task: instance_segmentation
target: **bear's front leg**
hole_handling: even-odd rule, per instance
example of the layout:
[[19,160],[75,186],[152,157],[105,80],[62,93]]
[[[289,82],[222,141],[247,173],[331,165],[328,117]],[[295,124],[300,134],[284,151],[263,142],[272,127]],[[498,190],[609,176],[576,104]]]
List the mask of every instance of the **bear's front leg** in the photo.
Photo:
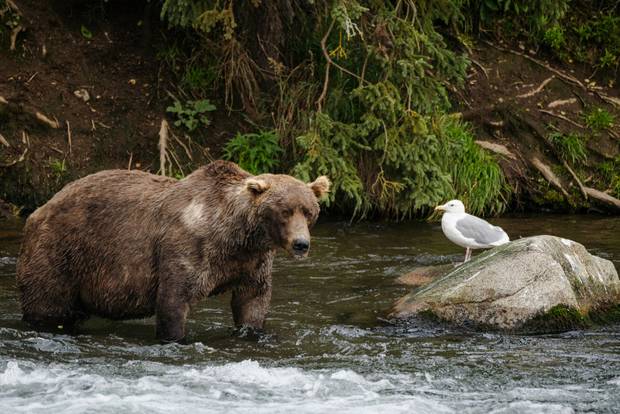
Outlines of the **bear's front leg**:
[[231,304],[234,322],[236,327],[248,327],[259,330],[263,329],[266,316],[269,309],[271,298],[271,284],[266,282],[258,285],[240,285],[233,290]]
[[186,298],[181,295],[175,286],[165,286],[168,284],[161,284],[158,290],[156,313],[156,334],[157,338],[165,342],[180,342],[184,339],[186,334],[185,329],[187,315],[189,311],[189,304]]

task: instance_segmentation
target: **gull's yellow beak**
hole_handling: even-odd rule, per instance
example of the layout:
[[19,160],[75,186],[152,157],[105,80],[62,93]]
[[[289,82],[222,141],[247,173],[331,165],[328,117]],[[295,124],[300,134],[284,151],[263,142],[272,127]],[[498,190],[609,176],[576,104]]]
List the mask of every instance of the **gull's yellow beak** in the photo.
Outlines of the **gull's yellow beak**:
[[445,211],[445,209],[444,205],[439,205],[437,206],[436,206],[434,210],[437,211]]

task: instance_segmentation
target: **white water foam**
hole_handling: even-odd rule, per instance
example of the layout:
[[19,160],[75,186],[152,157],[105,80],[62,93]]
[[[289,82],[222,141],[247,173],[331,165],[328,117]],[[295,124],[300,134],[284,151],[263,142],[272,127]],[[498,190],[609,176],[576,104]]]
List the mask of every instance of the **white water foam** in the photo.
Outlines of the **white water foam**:
[[[152,363],[145,366],[142,362],[129,362],[112,375],[91,373],[84,367],[77,368],[64,365],[37,366],[31,363],[10,361],[0,375],[0,406],[3,412],[45,413],[119,412],[177,413],[182,410],[200,413],[231,412],[275,413],[284,412],[308,413],[335,410],[342,412],[371,413],[381,411],[400,413],[453,413],[452,409],[437,400],[398,392],[403,384],[397,386],[388,379],[370,379],[351,370],[305,370],[298,368],[265,368],[253,360],[221,365],[183,367]],[[132,377],[131,373],[137,371],[147,375]]]

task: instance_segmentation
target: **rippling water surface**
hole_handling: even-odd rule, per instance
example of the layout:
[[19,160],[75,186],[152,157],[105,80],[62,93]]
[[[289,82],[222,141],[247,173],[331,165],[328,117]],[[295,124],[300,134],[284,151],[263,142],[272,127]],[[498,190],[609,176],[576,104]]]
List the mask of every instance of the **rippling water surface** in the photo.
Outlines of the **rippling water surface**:
[[[383,319],[392,302],[408,290],[393,283],[396,277],[414,267],[456,260],[464,252],[444,239],[439,225],[423,223],[350,225],[325,221],[314,228],[311,258],[295,262],[280,254],[274,269],[274,291],[267,336],[250,339],[233,334],[227,295],[204,301],[192,311],[189,323],[191,345],[159,345],[154,339],[154,319],[118,322],[95,319],[88,321],[75,336],[35,332],[21,323],[14,282],[15,266],[21,234],[21,223],[0,222],[0,413],[81,413],[85,412],[140,413],[278,412],[433,413],[527,413],[620,412],[620,325],[558,335],[524,336],[466,332],[419,323],[387,324]],[[570,238],[586,245],[589,250],[620,265],[620,219],[571,216],[495,219],[513,238],[544,233]]]

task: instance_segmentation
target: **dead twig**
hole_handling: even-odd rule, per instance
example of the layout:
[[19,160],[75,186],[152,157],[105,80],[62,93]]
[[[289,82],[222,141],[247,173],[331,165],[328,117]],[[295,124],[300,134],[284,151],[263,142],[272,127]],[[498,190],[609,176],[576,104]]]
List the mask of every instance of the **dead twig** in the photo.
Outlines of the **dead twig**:
[[65,154],[62,150],[52,145],[50,145],[49,148],[53,150],[54,151],[55,151],[64,156]]
[[24,83],[29,84],[38,74],[38,72],[36,72]]
[[16,43],[18,34],[25,29],[22,27],[24,26],[18,25],[12,29],[10,37],[10,46],[9,50],[11,51],[15,51],[16,47]]
[[475,65],[481,69],[486,79],[489,79],[488,72],[486,68],[480,63],[476,60],[474,59],[470,56],[469,60]]
[[67,135],[69,150],[69,154],[72,154],[72,138],[70,125],[69,121],[66,121],[67,131]]
[[40,112],[37,111],[35,114],[36,119],[40,121],[42,123],[54,129],[58,129],[59,128],[59,124],[57,120],[52,120],[45,115]]
[[527,98],[535,95],[539,93],[544,89],[546,85],[552,81],[555,77],[553,74],[552,76],[543,81],[538,87],[532,90],[531,91],[521,95],[517,95],[517,98]]
[[102,122],[98,121],[95,121],[96,124],[98,124],[104,128],[109,129],[113,128],[112,127],[107,125]]
[[334,24],[334,20],[333,19],[327,31],[321,40],[320,44],[324,54],[327,60],[325,71],[325,75],[324,79],[322,92],[316,102],[318,112],[322,112],[322,105],[326,97],[328,89],[330,71],[331,63],[332,62],[326,49],[326,42],[333,28]]
[[169,127],[168,122],[164,119],[162,119],[159,134],[159,144],[158,144],[160,152],[160,171],[159,169],[160,174],[164,176],[166,175],[166,171],[167,147],[167,143],[169,136]]
[[128,165],[127,169],[130,170],[131,170],[131,168],[133,157],[133,152],[131,152],[130,155],[129,162],[128,160]]
[[0,143],[6,147],[10,147],[10,145],[9,143],[1,133],[0,136]]
[[171,131],[171,133],[174,139],[184,150],[189,160],[193,161],[193,158],[191,152],[187,146],[178,138],[175,133]]
[[16,159],[8,163],[0,164],[0,167],[7,168],[5,167],[10,167],[14,165],[23,161],[28,151],[28,148],[26,147],[18,159]]
[[6,105],[8,105],[8,101],[2,96],[0,96],[0,103]]

